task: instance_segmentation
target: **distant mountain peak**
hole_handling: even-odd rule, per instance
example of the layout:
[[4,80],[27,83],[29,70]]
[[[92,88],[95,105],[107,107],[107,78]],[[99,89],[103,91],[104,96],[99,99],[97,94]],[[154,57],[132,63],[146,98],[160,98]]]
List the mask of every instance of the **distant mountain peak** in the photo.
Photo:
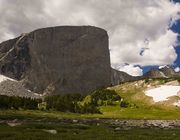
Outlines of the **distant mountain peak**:
[[152,69],[144,75],[145,77],[156,78],[161,78],[162,77],[167,78],[174,77],[178,76],[174,69],[170,66],[168,65],[163,65],[165,66],[161,66],[157,69],[152,68],[154,69]]

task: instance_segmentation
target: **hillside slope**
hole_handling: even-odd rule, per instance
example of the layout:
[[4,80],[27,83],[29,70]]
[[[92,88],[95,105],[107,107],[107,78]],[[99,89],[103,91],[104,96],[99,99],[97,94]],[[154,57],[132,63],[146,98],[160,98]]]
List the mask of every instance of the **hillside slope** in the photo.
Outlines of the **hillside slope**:
[[[142,80],[132,82],[128,82],[123,84],[112,87],[110,87],[107,89],[114,90],[122,97],[122,101],[118,103],[117,104],[116,106],[108,106],[101,107],[103,113],[104,112],[107,116],[111,116],[123,118],[129,118],[148,119],[146,118],[155,119],[172,119],[170,118],[180,119],[180,109],[179,105],[180,97],[178,93],[179,90],[177,90],[176,94],[168,96],[168,98],[162,101],[158,102],[154,100],[153,96],[150,96],[146,95],[146,92],[151,89],[155,89],[161,87],[162,85],[167,86],[176,86],[180,87],[180,85],[179,81],[178,81],[173,78],[164,78],[160,79],[156,79]],[[122,102],[123,102],[128,105],[125,107],[119,107],[121,103]],[[159,92],[155,93],[157,97]],[[163,95],[159,94],[159,98]],[[167,93],[164,97],[165,98],[167,97]]]

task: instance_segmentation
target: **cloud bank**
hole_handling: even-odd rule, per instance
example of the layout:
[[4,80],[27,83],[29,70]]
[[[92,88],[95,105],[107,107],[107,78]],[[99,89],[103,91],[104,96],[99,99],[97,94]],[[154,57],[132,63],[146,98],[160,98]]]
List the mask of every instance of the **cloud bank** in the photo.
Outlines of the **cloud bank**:
[[118,67],[118,70],[121,71],[128,73],[130,75],[135,76],[139,76],[143,75],[143,71],[139,66],[135,66],[131,64],[124,64],[126,65],[122,65]]
[[[173,64],[177,57],[174,46],[175,48],[178,44],[177,39],[178,34],[175,33],[170,30],[171,25],[175,23],[180,17],[180,4],[171,2],[170,0],[94,0],[44,0],[12,0],[0,0],[0,41],[15,37],[22,33],[31,31],[37,28],[50,26],[71,25],[90,25],[102,27],[108,31],[109,36],[112,67],[122,70],[121,66],[125,63],[129,63],[131,67],[127,68],[132,71],[137,68],[135,65],[147,66],[148,65],[160,65]],[[134,72],[135,76],[138,73]]]

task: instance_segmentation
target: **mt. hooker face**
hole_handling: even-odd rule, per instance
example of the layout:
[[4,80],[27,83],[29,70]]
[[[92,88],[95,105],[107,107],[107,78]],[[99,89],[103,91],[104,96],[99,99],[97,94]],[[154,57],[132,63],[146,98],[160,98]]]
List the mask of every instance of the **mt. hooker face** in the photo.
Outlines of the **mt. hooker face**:
[[23,34],[19,37],[11,40],[6,41],[0,44],[0,70],[1,74],[10,77],[19,81],[28,89],[35,92],[48,95],[53,94],[78,93],[86,94],[98,88],[105,87],[111,85],[111,75],[110,58],[108,44],[108,36],[106,31],[102,29],[96,27],[88,26],[64,26],[60,27],[54,27],[39,29],[27,34]]

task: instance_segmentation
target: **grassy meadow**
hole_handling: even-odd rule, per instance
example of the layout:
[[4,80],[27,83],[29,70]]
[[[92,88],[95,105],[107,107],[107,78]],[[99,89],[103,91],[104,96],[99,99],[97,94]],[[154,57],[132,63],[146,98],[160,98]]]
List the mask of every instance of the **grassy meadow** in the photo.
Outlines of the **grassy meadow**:
[[[90,140],[107,140],[151,140],[149,139],[157,140],[180,140],[180,128],[163,129],[157,128],[147,128],[149,129],[141,128],[124,128],[116,129],[116,127],[109,124],[104,123],[97,125],[97,123],[90,124],[74,123],[70,123],[74,120],[92,119],[96,120],[101,119],[125,119],[129,120],[133,119],[154,120],[180,120],[180,107],[176,107],[165,103],[154,103],[151,97],[146,96],[144,92],[148,85],[157,86],[165,82],[161,80],[155,80],[153,81],[141,81],[131,82],[120,85],[114,87],[110,87],[107,89],[115,91],[122,99],[115,101],[114,100],[112,105],[105,104],[97,106],[101,113],[81,113],[63,112],[55,110],[45,110],[11,109],[0,109],[0,140],[61,140],[79,140],[83,139]],[[13,127],[8,125],[9,120],[13,121],[14,120],[21,122],[26,122],[19,125]],[[82,104],[89,102],[90,96],[84,99],[81,103]],[[66,123],[60,120],[72,120]],[[55,134],[51,133],[52,130]],[[57,123],[51,123],[53,122],[59,122]]]
[[87,125],[63,124],[59,125],[51,124],[26,124],[12,127],[5,124],[1,124],[3,125],[0,125],[0,139],[3,140],[56,140],[79,140],[83,139],[88,140],[129,140],[151,140],[149,139],[158,140],[179,140],[180,138],[180,137],[179,133],[180,129],[172,129],[168,130],[162,129],[142,129],[138,128],[122,129],[117,130],[113,127],[104,125],[105,126]]
[[[157,86],[163,83],[164,83],[164,81],[157,79],[159,80],[148,81],[140,80],[142,81],[131,82],[120,85],[113,87],[108,88],[108,89],[116,91],[117,94],[121,96],[121,101],[117,101],[113,102],[113,105],[104,105],[98,106],[98,110],[99,109],[101,113],[90,114],[86,113],[78,113],[64,112],[49,110],[43,110],[45,111],[37,110],[27,110],[21,109],[17,110],[9,109],[0,110],[0,119],[4,120],[4,119],[8,120],[9,119],[59,119],[73,119],[94,118],[103,118],[124,119],[150,119],[171,120],[180,120],[180,107],[177,107],[163,103],[154,103],[151,97],[149,97],[144,94],[144,90],[147,89],[147,85]],[[121,107],[120,105],[122,101],[129,105],[126,107]],[[86,100],[82,102],[88,102]],[[86,99],[89,100],[89,98]]]

